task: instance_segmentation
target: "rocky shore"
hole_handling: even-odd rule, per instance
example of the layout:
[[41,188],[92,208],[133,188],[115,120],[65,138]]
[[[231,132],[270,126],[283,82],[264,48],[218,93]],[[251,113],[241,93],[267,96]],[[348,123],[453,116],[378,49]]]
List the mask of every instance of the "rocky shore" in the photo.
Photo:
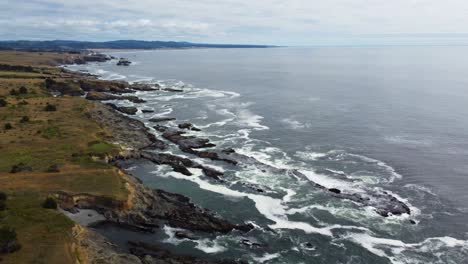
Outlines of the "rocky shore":
[[[187,230],[187,234],[193,232],[215,234],[225,234],[233,231],[240,232],[247,232],[253,229],[253,225],[242,223],[232,223],[220,217],[215,214],[192,203],[188,197],[160,190],[147,188],[138,179],[120,170],[121,176],[129,193],[127,201],[119,201],[108,198],[95,196],[88,194],[70,194],[63,192],[52,193],[59,204],[60,208],[73,214],[84,209],[91,209],[104,216],[105,220],[93,223],[90,227],[95,228],[105,225],[112,225],[138,232],[152,232],[166,225]],[[46,79],[46,89],[58,96],[83,96],[90,101],[94,101],[93,106],[87,113],[87,117],[97,122],[108,135],[107,141],[120,146],[122,150],[118,155],[106,157],[103,162],[114,164],[118,168],[121,161],[127,159],[146,159],[158,164],[166,164],[172,166],[174,170],[187,175],[192,175],[187,168],[201,168],[205,174],[216,179],[223,174],[210,168],[205,167],[190,160],[168,154],[155,152],[167,149],[167,143],[157,137],[141,122],[126,116],[137,113],[138,109],[134,107],[118,107],[112,104],[104,104],[100,101],[113,100],[128,100],[138,104],[146,102],[130,94],[140,90],[155,90],[161,87],[139,84],[130,84],[125,82],[107,81],[98,80],[95,76],[67,72],[67,78],[58,80],[54,79]],[[164,250],[158,250],[156,245],[148,245],[134,240],[129,246],[130,252],[125,252],[94,231],[85,227],[76,226],[76,249],[86,261],[84,263],[206,263],[237,263],[239,262],[202,260],[188,256],[178,256]],[[205,140],[196,140],[187,146],[196,147],[192,144],[202,147]]]
[[[189,123],[182,123],[172,127],[158,124],[167,121],[175,121],[175,118],[153,119],[149,121],[155,123],[154,129],[160,134],[155,135],[141,122],[130,117],[139,111],[153,112],[138,105],[146,101],[131,94],[137,91],[149,91],[162,89],[156,84],[127,83],[120,81],[102,81],[93,76],[73,74],[68,78],[60,81],[54,80],[46,81],[46,89],[59,95],[83,96],[87,99],[94,102],[93,107],[87,114],[89,118],[95,120],[109,134],[108,141],[121,146],[122,150],[118,155],[106,157],[104,161],[120,168],[125,161],[130,160],[144,159],[159,165],[168,165],[175,171],[187,176],[193,175],[190,169],[200,169],[206,177],[223,182],[223,173],[198,163],[189,158],[162,152],[171,144],[178,147],[181,151],[199,158],[221,161],[233,166],[242,165],[254,165],[264,171],[283,174],[298,178],[306,178],[300,171],[275,168],[248,156],[237,153],[232,149],[215,149],[216,145],[205,139],[187,133],[188,131],[197,132],[201,130]],[[120,170],[122,177],[126,183],[126,188],[129,194],[127,201],[121,202],[85,194],[54,193],[61,208],[72,213],[82,209],[93,209],[104,216],[105,220],[93,224],[94,229],[104,225],[110,224],[140,232],[152,232],[165,225],[186,230],[175,237],[197,239],[191,232],[198,233],[221,234],[232,232],[248,232],[254,228],[251,224],[241,223],[232,223],[192,203],[188,197],[160,190],[153,190],[146,187],[136,178]],[[77,227],[77,245],[90,264],[99,259],[99,263],[204,263],[241,263],[229,261],[215,261],[198,259],[188,256],[177,256],[154,245],[136,241],[128,241],[129,253],[123,251],[96,233],[86,228]],[[336,189],[329,189],[317,183],[312,183],[313,187],[323,191],[335,198],[349,200],[361,205],[374,207],[377,214],[386,217],[390,215],[412,214],[410,208],[402,201],[388,193],[370,190],[365,194]],[[108,100],[127,100],[135,103],[136,107],[120,107],[113,104],[102,104]],[[257,193],[269,192],[266,187],[245,183],[244,186]],[[183,90],[166,88],[170,92],[180,92]]]

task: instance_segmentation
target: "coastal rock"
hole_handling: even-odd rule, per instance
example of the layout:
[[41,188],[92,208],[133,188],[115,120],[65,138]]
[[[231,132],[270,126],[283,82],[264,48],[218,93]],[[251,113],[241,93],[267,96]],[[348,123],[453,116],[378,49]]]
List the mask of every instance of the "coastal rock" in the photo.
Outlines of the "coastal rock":
[[[321,185],[314,182],[310,182],[317,188],[322,189],[332,194],[334,197],[353,201],[364,206],[369,206],[375,208],[375,211],[380,215],[386,217],[393,215],[411,214],[410,208],[403,202],[399,200],[392,195],[384,191],[377,191],[370,189],[365,189],[366,192],[362,193],[356,193],[342,190],[334,188],[328,189]],[[292,173],[295,177],[306,179],[310,181],[307,177],[295,169]]]
[[202,131],[198,128],[197,128],[190,123],[183,123],[181,124],[180,124],[177,126],[181,129],[185,129],[195,131]]
[[182,89],[170,88],[166,88],[162,89],[162,90],[170,92],[183,92],[183,90]]
[[243,239],[239,242],[242,244],[251,248],[255,248],[264,247],[263,245],[255,241],[253,241],[249,239]]
[[78,82],[74,80],[63,80],[59,81],[51,78],[47,78],[45,81],[45,86],[48,91],[58,93],[59,95],[63,95],[78,96],[84,95],[85,92],[82,90]]
[[153,119],[149,119],[148,121],[157,123],[158,122],[162,122],[173,121],[177,119],[175,118],[151,118]]
[[73,237],[75,242],[73,246],[74,250],[80,257],[81,263],[89,263],[112,264],[142,264],[141,260],[136,256],[130,254],[122,253],[118,247],[102,236],[95,232],[77,225],[73,229]]
[[134,91],[130,89],[126,88],[130,85],[126,82],[122,81],[106,81],[94,79],[84,78],[83,78],[79,80],[79,84],[81,88],[85,91],[107,92],[112,93],[119,93],[117,94],[126,93],[133,93]]
[[112,100],[116,100],[120,97],[113,95],[100,92],[96,92],[92,91],[94,92],[88,92],[86,96],[86,99],[91,100],[101,101]]
[[140,91],[150,91],[159,90],[160,86],[158,84],[154,84],[138,83],[134,83],[130,85],[130,89]]
[[112,137],[108,140],[119,142],[119,144],[126,148],[133,149],[166,149],[166,144],[160,140],[158,140],[154,134],[150,133],[148,128],[140,121],[133,119],[121,114],[116,113],[116,111],[110,107],[96,102],[93,107],[86,113],[89,117],[93,119],[105,129],[112,132]]
[[118,96],[106,93],[91,91],[93,92],[88,92],[86,96],[86,99],[90,100],[99,101],[118,100],[126,100],[130,101],[134,103],[145,103],[146,101],[135,96]]
[[153,113],[156,111],[149,109],[142,109],[142,111],[141,109],[142,113]]
[[120,112],[130,115],[135,115],[138,111],[139,110],[135,107],[129,107],[117,106],[113,104],[109,103],[105,105],[107,105]]
[[181,149],[182,150],[190,149],[205,148],[217,146],[215,144],[209,143],[209,140],[207,139],[198,138],[194,136],[184,136],[185,132],[172,129],[170,129],[160,126],[156,127],[155,128],[155,129],[161,132],[163,132],[162,137],[178,145]]
[[130,66],[132,62],[125,58],[120,58],[118,62],[117,63],[118,66]]
[[176,238],[181,239],[198,240],[199,238],[194,234],[190,232],[184,231],[178,231],[174,234]]

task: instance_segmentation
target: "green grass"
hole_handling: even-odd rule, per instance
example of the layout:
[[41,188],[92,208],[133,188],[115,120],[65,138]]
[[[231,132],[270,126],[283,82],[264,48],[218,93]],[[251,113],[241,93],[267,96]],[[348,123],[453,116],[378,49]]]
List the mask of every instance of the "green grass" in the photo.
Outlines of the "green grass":
[[[71,233],[74,223],[58,211],[42,208],[42,203],[52,192],[63,191],[71,194],[86,193],[99,197],[99,203],[110,203],[114,200],[126,201],[128,194],[124,180],[117,169],[101,160],[106,156],[118,153],[119,147],[106,142],[112,131],[105,131],[94,121],[88,117],[87,113],[95,104],[78,97],[52,97],[45,89],[45,81],[38,77],[47,75],[36,73],[12,72],[0,72],[0,97],[5,99],[8,103],[6,107],[0,107],[0,192],[6,192],[9,197],[6,202],[7,209],[0,212],[0,225],[15,228],[22,248],[17,252],[3,256],[3,263],[45,263],[49,264],[75,263],[76,255],[71,249],[72,238]],[[59,54],[15,52],[0,52],[0,63],[10,63],[16,65],[48,65],[67,56]],[[42,66],[34,70],[63,78],[65,74],[57,68]],[[13,165],[23,163],[32,167],[32,172],[9,173]],[[28,88],[28,94],[16,96],[9,95],[12,88],[17,90],[23,86]],[[51,112],[43,111],[47,104],[57,105],[57,111]],[[59,172],[47,172],[50,165],[58,165]],[[4,130],[3,125],[10,122],[14,129]],[[20,122],[25,115],[29,118],[29,122]],[[23,100],[28,104],[22,104]]]
[[58,138],[60,138],[62,135],[62,133],[59,127],[53,126],[52,127],[48,127],[41,132],[42,136],[47,139]]
[[111,144],[104,142],[99,141],[89,142],[89,152],[94,155],[102,155],[115,153],[118,149],[117,147]]
[[10,194],[7,203],[7,210],[0,212],[0,225],[16,229],[18,239],[21,249],[14,253],[2,256],[7,263],[65,263],[70,256],[63,245],[72,240],[71,228],[75,225],[71,220],[56,210],[46,209],[42,208],[41,204],[45,198],[37,193],[28,193],[26,194]]
[[0,71],[0,78],[20,78],[24,79],[25,78],[29,79],[40,78],[45,78],[46,76],[46,75],[39,73],[18,72],[3,71]]

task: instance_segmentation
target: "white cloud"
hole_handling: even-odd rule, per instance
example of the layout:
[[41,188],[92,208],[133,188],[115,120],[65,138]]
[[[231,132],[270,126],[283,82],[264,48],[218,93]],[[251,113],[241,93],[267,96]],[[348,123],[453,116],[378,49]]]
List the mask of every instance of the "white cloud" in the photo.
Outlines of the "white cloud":
[[[333,39],[392,36],[396,34],[402,35],[427,34],[438,37],[437,33],[451,34],[468,33],[468,3],[464,0],[335,0],[321,1],[299,0],[257,0],[253,1],[241,0],[173,0],[169,1],[155,0],[141,0],[137,1],[115,0],[110,1],[94,0],[30,0],[4,3],[0,3],[0,26],[9,28],[8,32],[0,32],[0,38],[49,38],[55,34],[55,38],[65,38],[72,35],[76,38],[103,39],[129,38],[148,39],[162,38],[166,39],[220,42],[230,42],[297,43],[303,44],[312,43],[318,39]],[[45,28],[42,32],[39,27]]]

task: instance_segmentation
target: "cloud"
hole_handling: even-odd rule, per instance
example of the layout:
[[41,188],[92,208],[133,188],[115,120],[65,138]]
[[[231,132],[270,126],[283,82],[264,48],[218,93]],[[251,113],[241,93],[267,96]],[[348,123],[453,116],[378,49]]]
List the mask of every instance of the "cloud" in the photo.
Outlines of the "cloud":
[[468,2],[461,0],[337,0],[321,1],[299,0],[257,0],[253,1],[241,0],[173,0],[169,1],[155,0],[141,0],[137,1],[119,0],[106,1],[100,0],[27,0],[23,1],[0,1],[0,29],[0,39],[56,39],[67,38],[93,40],[126,39],[130,38],[152,40],[181,40],[229,43],[310,44],[331,41],[395,38],[410,38],[429,35],[433,38],[453,38],[466,40],[468,17]]

